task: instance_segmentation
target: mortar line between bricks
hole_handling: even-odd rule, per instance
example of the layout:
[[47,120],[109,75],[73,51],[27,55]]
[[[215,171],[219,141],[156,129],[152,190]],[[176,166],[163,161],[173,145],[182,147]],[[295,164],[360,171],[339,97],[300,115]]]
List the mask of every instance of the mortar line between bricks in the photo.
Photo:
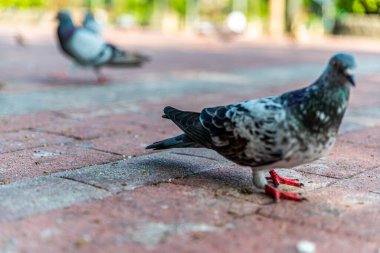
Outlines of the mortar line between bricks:
[[[346,180],[354,178],[356,176],[363,174],[367,172],[375,169],[380,168],[380,166],[376,165],[377,166],[371,167],[371,168],[354,174],[348,177],[342,178],[335,177],[331,176],[322,175],[317,173],[310,172],[300,171],[302,173],[319,176],[329,178],[335,179],[337,180],[330,183],[329,183],[324,187],[317,188],[309,191],[310,192],[314,192],[315,190],[328,188],[339,183],[342,180]],[[376,192],[368,191],[374,193],[376,194]],[[379,192],[378,194],[380,194]]]
[[63,179],[72,181],[83,184],[88,185],[97,189],[103,190],[107,192],[111,193],[113,192],[111,192],[106,188],[100,185],[94,184],[89,183],[81,180],[78,180],[74,178],[63,176],[57,176],[51,175],[54,177]]
[[[85,138],[77,136],[70,134],[66,134],[49,130],[41,129],[38,127],[34,128],[30,128],[27,130],[37,131],[41,132],[58,136],[62,136],[64,137],[71,138],[78,141],[89,141],[96,140],[102,138],[106,138],[120,135],[122,133],[111,134],[98,136],[90,137]],[[137,124],[133,124],[133,123],[130,125],[140,126],[142,125]],[[79,120],[78,122],[80,122]]]
[[170,153],[180,155],[186,156],[195,157],[207,159],[215,161],[218,161],[219,163],[220,159],[217,159],[205,156],[199,155],[190,154],[179,152],[175,152],[175,151]]
[[[43,130],[34,129],[33,127],[23,127],[25,128],[20,128],[16,130],[8,130],[0,131],[1,134],[6,133],[4,134],[9,133],[16,133],[22,131],[45,131]],[[1,121],[1,117],[0,119]]]
[[120,156],[124,158],[124,155],[120,153],[110,151],[96,148],[92,147],[88,147],[84,146],[76,145],[76,143],[72,142],[67,142],[69,143],[65,143],[65,145],[70,146],[78,147],[91,150],[97,151],[110,154]]
[[327,178],[335,179],[340,180],[345,179],[347,178],[343,178],[334,176],[325,175],[313,172],[311,172],[302,170],[300,171],[299,172],[307,174],[319,176]]
[[97,136],[88,138],[84,138],[69,134],[66,134],[49,130],[47,130],[36,128],[30,128],[30,130],[43,132],[44,133],[50,134],[63,137],[71,138],[77,141],[89,141],[96,140],[101,138],[105,138],[114,136],[118,135],[112,134],[100,136]]
[[367,172],[375,169],[380,168],[380,165],[375,165],[375,166],[365,170],[358,172],[346,177],[338,177],[334,176],[324,175],[317,173],[305,171],[303,170],[299,171],[299,172],[308,174],[315,175],[323,177],[335,179],[339,180],[343,180],[350,179],[354,177]]
[[[95,140],[104,137],[110,137],[115,135],[104,136],[86,139],[84,139],[70,135],[66,135],[55,132],[34,128],[30,128],[26,130],[28,130],[35,133],[42,133],[54,135],[56,136],[70,138],[74,140],[78,140],[82,141],[89,140]],[[102,152],[120,156],[123,156],[123,154],[106,150],[89,147],[80,146],[76,145],[72,140],[71,142],[67,142],[63,144],[67,146],[69,145],[84,148]],[[29,149],[38,148],[46,146],[50,146],[58,144],[59,143],[48,143],[50,144],[36,146],[31,148],[27,148]],[[14,150],[10,152],[6,152],[0,153],[1,154],[11,153],[14,152],[18,151],[27,150],[27,149],[17,149],[19,150]],[[8,132],[10,133],[17,133],[22,131],[26,131],[23,129],[19,129],[21,130],[13,131]]]
[[[76,143],[72,142],[70,142],[62,143],[58,142],[56,143],[52,143],[39,145],[23,149],[19,149],[5,152],[0,152],[0,154],[11,154],[16,152],[25,151],[41,148],[55,146],[59,144],[64,144],[61,146],[69,146],[78,147],[80,148],[92,150],[100,152],[114,155],[123,157],[123,155],[118,153],[92,148],[80,146],[71,145]],[[102,165],[110,162],[108,161],[104,163],[95,164],[98,165]],[[70,137],[64,136],[62,137],[66,137],[68,138]],[[119,160],[121,160],[120,158]],[[80,169],[79,167],[78,169]]]
[[[133,156],[133,158],[148,156],[154,154],[159,153],[164,151],[160,150],[157,150],[159,151],[153,150],[149,153],[144,153]],[[193,156],[189,154],[184,154],[178,153],[174,151],[167,151],[168,153],[182,156],[182,155],[185,156]],[[203,159],[207,159],[214,160],[219,162],[222,160],[218,160],[207,157],[202,156],[194,155],[194,157],[198,157]],[[129,158],[128,159],[129,161]]]
[[[0,131],[2,133],[14,133],[27,130],[31,131],[35,131],[45,133],[58,135],[54,132],[50,132],[42,129],[38,129],[34,127],[24,127],[16,130],[8,130]],[[65,119],[69,119],[73,120],[78,121],[77,119],[68,118],[64,118],[64,116],[60,115],[61,113],[54,111],[37,111],[39,112],[34,112],[31,114],[34,114],[42,112],[50,112],[54,114],[56,116]],[[0,116],[0,120],[5,120],[15,115],[6,115],[4,116]],[[25,113],[27,114],[20,114],[15,116],[22,116],[30,114],[32,113]],[[42,126],[46,125],[47,124],[43,124]],[[39,127],[41,127],[40,125]],[[67,137],[66,135],[65,137]]]
[[380,194],[380,192],[374,191],[369,191],[370,193],[379,194]]
[[331,182],[330,182],[325,185],[327,186],[317,187],[306,192],[314,192],[318,190],[324,189],[332,186],[338,183],[339,180]]
[[71,135],[63,134],[61,133],[48,130],[41,129],[37,128],[30,128],[30,130],[39,131],[49,134],[55,135],[57,136],[61,136],[71,138],[75,140],[79,140],[80,141],[85,140],[83,139],[82,138]]
[[49,143],[51,144],[46,144],[35,146],[28,148],[24,149],[20,149],[4,152],[0,152],[0,154],[11,154],[16,152],[25,151],[36,149],[52,146],[54,146],[62,143]]
[[[11,150],[13,151],[0,152],[0,154],[11,154],[16,152],[25,151],[36,149],[47,147],[55,146],[63,143],[59,142],[56,142],[58,143],[52,143],[39,145],[23,149]],[[70,143],[72,142],[68,142],[62,144],[66,145]]]
[[356,173],[351,175],[352,176],[348,176],[347,178],[344,179],[350,179],[354,177],[365,173],[376,169],[379,168],[380,168],[380,165],[375,165],[375,166],[370,168]]
[[[6,131],[1,131],[0,133],[3,134],[10,134],[14,133],[15,134],[19,133],[23,131],[28,131],[32,133],[30,134],[36,133],[49,134],[57,136],[69,138],[74,139],[72,138],[67,136],[61,135],[59,135],[55,133],[50,133],[44,130],[37,129],[33,128],[20,128],[22,129]],[[0,154],[11,153],[17,151],[26,150],[26,149],[17,149],[19,150],[14,150],[10,152],[4,152]],[[54,145],[57,143],[49,143],[45,145]],[[40,146],[35,146],[34,148],[38,147],[42,147]],[[67,143],[69,143],[68,141]],[[28,149],[30,148],[26,148]]]

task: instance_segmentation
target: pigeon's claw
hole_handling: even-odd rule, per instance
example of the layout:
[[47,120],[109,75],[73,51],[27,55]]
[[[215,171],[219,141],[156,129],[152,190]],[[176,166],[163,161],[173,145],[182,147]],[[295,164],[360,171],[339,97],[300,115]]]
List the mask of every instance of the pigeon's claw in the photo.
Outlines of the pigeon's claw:
[[305,198],[300,196],[300,194],[296,193],[287,193],[279,191],[278,189],[272,186],[267,184],[266,186],[265,184],[265,193],[270,196],[277,202],[281,199],[285,199],[295,201],[303,201],[307,199]]
[[271,180],[276,187],[281,184],[284,184],[293,186],[297,187],[301,187],[304,185],[301,183],[299,183],[297,179],[291,179],[282,177],[273,169],[269,171],[270,175],[270,177],[267,177],[265,178]]

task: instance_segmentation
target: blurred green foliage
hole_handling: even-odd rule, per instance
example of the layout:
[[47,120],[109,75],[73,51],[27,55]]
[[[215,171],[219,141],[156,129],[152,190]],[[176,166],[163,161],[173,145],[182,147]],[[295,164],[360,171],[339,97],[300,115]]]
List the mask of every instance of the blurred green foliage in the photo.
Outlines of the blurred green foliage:
[[148,25],[152,14],[154,9],[154,0],[132,0],[134,1],[127,0],[129,1],[123,0],[115,0],[113,1],[108,3],[108,6],[112,16],[115,17],[119,16],[119,15],[127,13],[133,15],[136,20],[136,22],[143,26]]
[[0,6],[3,7],[9,8],[10,7],[16,7],[26,9],[24,8],[39,7],[44,6],[46,2],[45,0],[1,0],[0,2]]
[[186,13],[186,9],[187,5],[186,0],[169,0],[168,3],[169,8],[170,8],[174,11],[180,15],[178,16],[185,17]]
[[[169,11],[176,13],[181,20],[185,20],[188,6],[197,9],[199,17],[205,17],[213,22],[223,22],[226,15],[234,9],[234,4],[237,0],[0,0],[0,7],[10,8],[11,7],[24,9],[35,7],[55,9],[66,7],[104,8],[109,12],[112,20],[123,14],[130,14],[135,18],[136,22],[142,25],[148,25],[156,11],[164,12]],[[335,2],[338,17],[347,13],[372,14],[380,14],[380,0],[331,0]],[[268,15],[268,0],[246,0],[243,10],[249,19],[255,17],[260,17],[265,19]],[[316,17],[321,16],[321,4],[324,0],[300,0],[305,10],[312,16]]]
[[337,0],[336,3],[339,12],[342,13],[349,13],[368,14],[380,14],[380,0]]

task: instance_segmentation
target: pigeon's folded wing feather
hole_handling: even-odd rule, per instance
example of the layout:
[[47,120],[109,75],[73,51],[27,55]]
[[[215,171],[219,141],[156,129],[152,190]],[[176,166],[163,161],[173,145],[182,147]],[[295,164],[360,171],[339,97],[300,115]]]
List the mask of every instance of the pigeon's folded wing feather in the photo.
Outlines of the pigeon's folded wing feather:
[[265,98],[267,99],[252,100],[239,104],[204,109],[201,113],[200,120],[203,127],[206,128],[210,135],[213,148],[226,157],[242,164],[257,165],[261,165],[270,164],[281,160],[285,154],[287,145],[282,145],[287,142],[289,133],[284,128],[286,123],[285,118],[286,113],[281,104],[277,102],[275,98]]

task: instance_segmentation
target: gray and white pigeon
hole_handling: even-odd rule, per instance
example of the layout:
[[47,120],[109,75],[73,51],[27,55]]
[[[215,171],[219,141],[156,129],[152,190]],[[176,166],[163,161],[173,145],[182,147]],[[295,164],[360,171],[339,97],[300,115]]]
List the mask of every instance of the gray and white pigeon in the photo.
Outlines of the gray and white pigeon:
[[95,70],[99,82],[103,82],[107,79],[100,74],[100,68],[105,66],[112,67],[138,67],[148,61],[148,57],[139,53],[127,52],[111,44],[106,43],[101,37],[84,28],[79,28],[74,25],[70,13],[67,11],[60,11],[57,16],[59,23],[57,31],[58,38],[62,51],[74,60],[76,64],[87,67],[91,67]]
[[84,18],[82,22],[82,27],[95,34],[100,36],[102,32],[102,28],[100,23],[96,20],[93,14],[89,9],[86,13]]
[[[267,179],[272,179],[274,186],[285,184],[301,187],[302,185],[297,180],[280,177],[272,168],[289,168],[313,161],[327,154],[334,145],[337,133],[348,104],[350,87],[355,85],[353,75],[356,64],[353,56],[346,54],[337,54],[332,57],[323,73],[314,83],[307,87],[282,94],[278,96],[250,100],[240,103],[203,109],[200,113],[195,112],[181,111],[169,106],[164,109],[164,118],[172,120],[184,133],[168,139],[151,144],[146,148],[159,150],[172,148],[205,147],[216,151],[226,158],[238,164],[252,167],[253,183],[257,188],[263,189],[276,200],[280,198],[299,201],[304,199],[297,194],[282,192],[268,183]],[[268,170],[271,177],[264,177]]]

